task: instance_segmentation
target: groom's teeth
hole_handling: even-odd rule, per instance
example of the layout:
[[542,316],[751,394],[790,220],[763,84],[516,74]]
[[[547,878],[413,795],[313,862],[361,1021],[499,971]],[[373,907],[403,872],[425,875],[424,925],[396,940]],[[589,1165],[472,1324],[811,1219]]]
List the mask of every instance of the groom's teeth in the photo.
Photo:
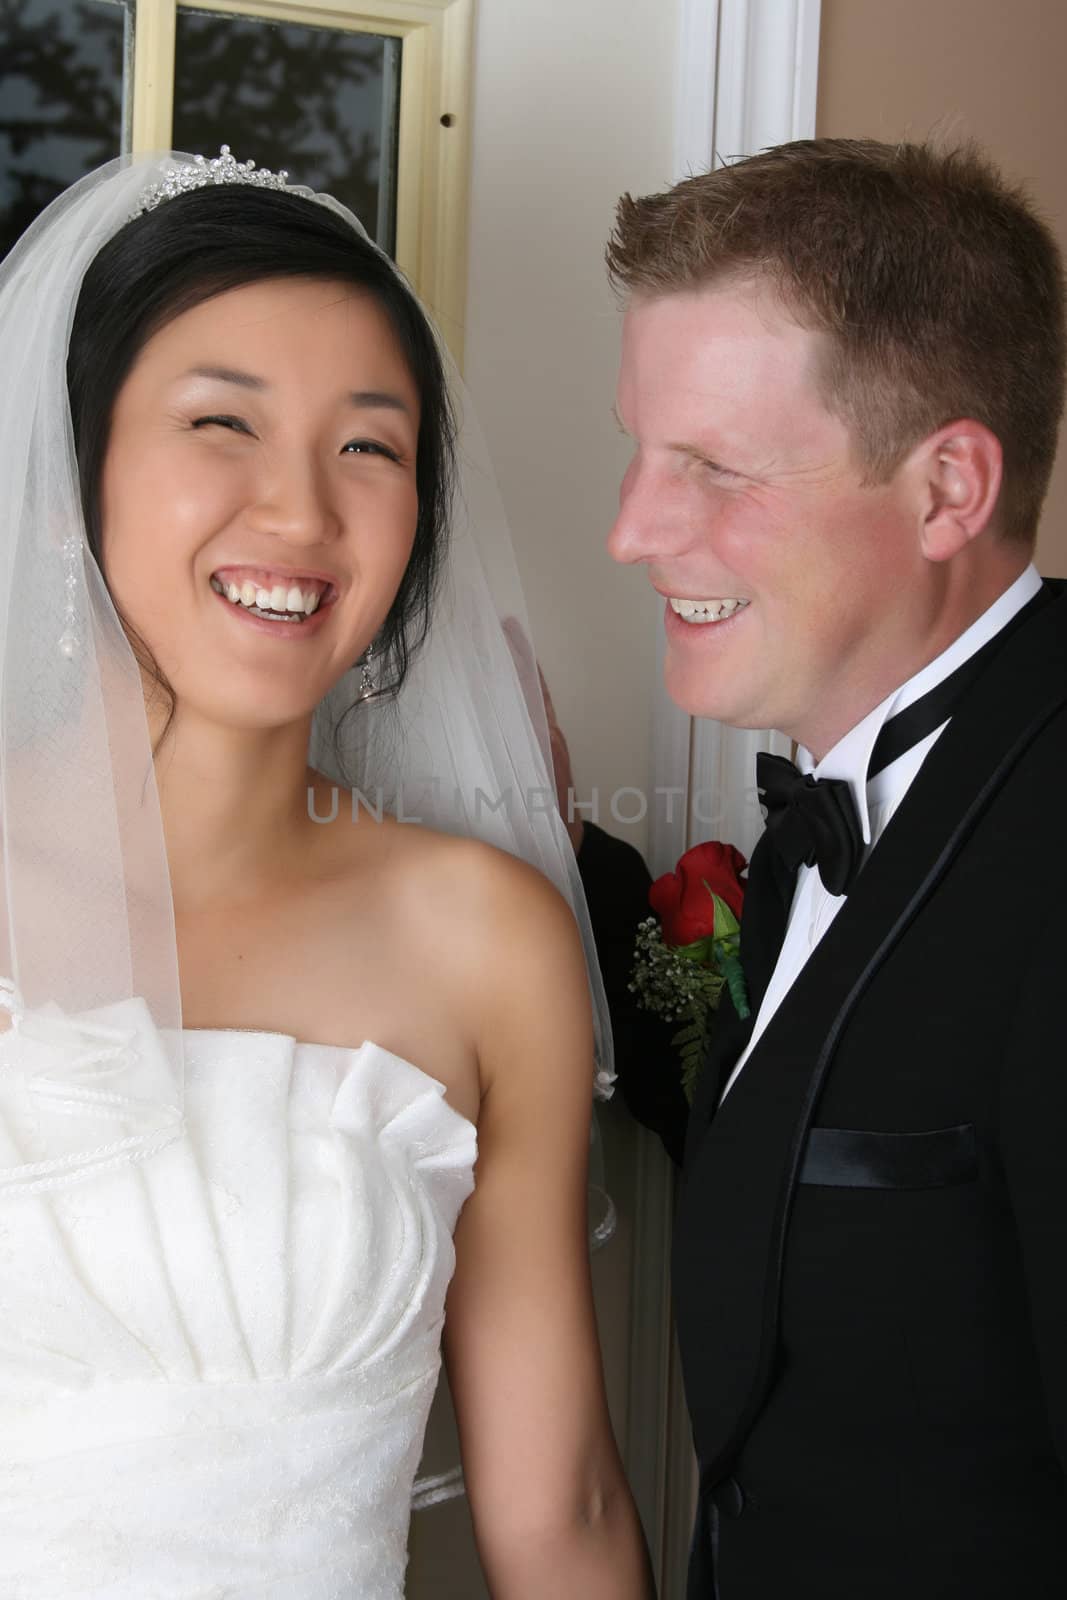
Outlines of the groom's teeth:
[[697,623],[704,623],[724,620],[749,603],[747,599],[733,598],[715,598],[703,600],[670,597],[669,602],[673,611],[685,621]]
[[241,603],[247,607],[255,606],[257,592],[256,587],[251,581],[245,580],[241,586],[239,598]]

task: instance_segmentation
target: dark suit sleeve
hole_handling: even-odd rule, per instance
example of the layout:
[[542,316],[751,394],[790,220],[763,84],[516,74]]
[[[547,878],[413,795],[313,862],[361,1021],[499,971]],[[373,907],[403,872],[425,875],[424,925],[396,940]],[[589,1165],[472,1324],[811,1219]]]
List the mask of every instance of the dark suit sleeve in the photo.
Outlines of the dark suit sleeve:
[[637,924],[650,914],[647,895],[652,879],[638,850],[587,822],[577,859],[586,896],[612,1024],[619,1089],[632,1116],[659,1135],[670,1157],[680,1165],[689,1113],[680,1082],[680,1064],[671,1040],[677,1026],[639,1008],[629,989]]
[[1001,1151],[1023,1257],[1033,1326],[1053,1436],[1062,1466],[1067,1472],[1067,1014],[1065,996],[1067,973],[1067,914],[1060,905],[1040,934],[1040,953],[1023,991],[1002,1079],[1000,1107]]

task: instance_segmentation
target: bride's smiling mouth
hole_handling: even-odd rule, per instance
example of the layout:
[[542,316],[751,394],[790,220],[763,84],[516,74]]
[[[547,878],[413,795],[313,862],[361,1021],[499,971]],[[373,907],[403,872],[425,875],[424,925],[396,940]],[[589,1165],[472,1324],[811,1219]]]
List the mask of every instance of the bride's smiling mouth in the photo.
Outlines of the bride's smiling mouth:
[[210,577],[211,588],[240,616],[290,628],[305,629],[313,617],[318,620],[337,598],[337,591],[332,581],[319,575],[259,567],[227,567],[218,569]]

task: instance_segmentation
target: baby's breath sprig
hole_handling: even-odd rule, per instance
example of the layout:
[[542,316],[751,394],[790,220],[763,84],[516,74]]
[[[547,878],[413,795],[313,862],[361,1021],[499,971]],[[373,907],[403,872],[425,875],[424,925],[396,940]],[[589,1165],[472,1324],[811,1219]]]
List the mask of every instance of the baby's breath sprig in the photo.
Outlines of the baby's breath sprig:
[[718,1003],[724,981],[722,976],[699,964],[687,947],[672,947],[665,944],[658,919],[651,915],[638,924],[635,946],[635,960],[629,988],[642,1008],[660,1015],[669,1022],[688,1018],[694,1002],[701,1002],[714,1008]]
[[690,1104],[707,1049],[713,1014],[718,1008],[724,987],[728,985],[739,1016],[747,1016],[748,1008],[737,953],[738,923],[720,897],[713,895],[717,919],[721,916],[723,932],[686,945],[673,946],[666,944],[658,918],[651,916],[638,924],[630,989],[640,1006],[663,1017],[665,1021],[683,1024],[671,1039],[681,1058],[683,1089]]

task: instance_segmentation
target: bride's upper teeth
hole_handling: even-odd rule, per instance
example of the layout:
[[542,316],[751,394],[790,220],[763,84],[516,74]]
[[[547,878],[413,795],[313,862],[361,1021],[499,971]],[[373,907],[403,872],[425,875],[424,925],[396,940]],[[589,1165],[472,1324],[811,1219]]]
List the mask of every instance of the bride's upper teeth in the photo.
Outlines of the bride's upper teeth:
[[232,603],[260,610],[269,610],[281,613],[303,613],[309,616],[318,608],[328,585],[317,581],[309,581],[303,585],[275,583],[269,588],[248,579],[239,583],[232,579],[224,580],[215,575],[211,579],[211,585],[216,592],[224,595]]
[[669,602],[673,611],[685,620],[696,621],[711,621],[722,620],[730,616],[737,610],[747,605],[750,601],[740,598],[713,598],[705,600],[669,597]]

